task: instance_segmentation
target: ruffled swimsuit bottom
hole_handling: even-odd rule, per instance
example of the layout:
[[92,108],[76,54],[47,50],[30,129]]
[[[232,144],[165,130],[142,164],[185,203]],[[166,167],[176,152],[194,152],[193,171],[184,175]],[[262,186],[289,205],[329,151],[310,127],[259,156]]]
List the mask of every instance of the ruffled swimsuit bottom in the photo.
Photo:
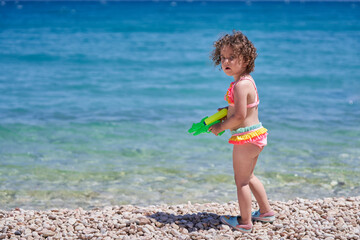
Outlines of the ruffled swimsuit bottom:
[[254,144],[261,148],[267,145],[267,138],[268,132],[267,134],[267,129],[262,126],[262,122],[258,124],[247,127],[241,128],[231,131],[232,136],[229,140],[230,145],[231,144],[237,144],[235,145],[250,143]]

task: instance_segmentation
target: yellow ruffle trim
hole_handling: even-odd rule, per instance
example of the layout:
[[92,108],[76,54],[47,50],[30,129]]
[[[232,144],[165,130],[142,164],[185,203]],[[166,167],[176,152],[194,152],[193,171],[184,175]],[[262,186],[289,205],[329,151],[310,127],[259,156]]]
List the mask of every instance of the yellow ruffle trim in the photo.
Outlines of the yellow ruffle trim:
[[236,141],[234,142],[241,141],[251,139],[266,133],[268,130],[265,128],[263,127],[255,131],[242,135],[233,136],[228,140],[231,141]]

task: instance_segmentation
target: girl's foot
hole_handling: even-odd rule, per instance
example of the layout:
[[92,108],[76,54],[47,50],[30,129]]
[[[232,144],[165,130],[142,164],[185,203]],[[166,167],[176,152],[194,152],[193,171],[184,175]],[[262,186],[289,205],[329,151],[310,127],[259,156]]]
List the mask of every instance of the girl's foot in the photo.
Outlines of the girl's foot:
[[268,222],[272,223],[275,219],[275,213],[272,211],[270,211],[266,213],[261,214],[260,211],[261,210],[256,210],[258,211],[252,212],[252,220],[255,221]]
[[242,218],[241,217],[233,216],[221,216],[220,219],[223,223],[228,225],[234,229],[238,230],[239,231],[244,233],[248,233],[251,232],[252,228],[252,224],[242,225],[239,224],[238,218]]

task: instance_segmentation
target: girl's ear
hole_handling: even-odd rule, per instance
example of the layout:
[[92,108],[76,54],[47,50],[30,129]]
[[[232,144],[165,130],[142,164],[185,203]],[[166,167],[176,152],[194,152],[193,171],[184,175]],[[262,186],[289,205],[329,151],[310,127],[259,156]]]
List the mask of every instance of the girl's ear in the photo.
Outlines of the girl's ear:
[[249,60],[245,59],[242,55],[238,58],[240,58],[242,64],[245,64],[247,66],[249,62]]

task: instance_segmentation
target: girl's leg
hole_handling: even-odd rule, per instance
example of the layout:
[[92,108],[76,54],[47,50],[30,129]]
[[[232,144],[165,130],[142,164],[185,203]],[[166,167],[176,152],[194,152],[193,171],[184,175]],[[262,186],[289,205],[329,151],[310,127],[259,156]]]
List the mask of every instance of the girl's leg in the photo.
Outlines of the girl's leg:
[[249,186],[255,198],[258,203],[260,209],[260,213],[266,213],[271,211],[271,209],[270,205],[268,201],[267,195],[263,185],[257,177],[253,174],[252,175],[250,179]]
[[249,185],[250,180],[254,170],[258,156],[263,149],[253,144],[245,144],[243,145],[234,145],[233,154],[233,165],[236,185],[237,187],[237,193],[238,199],[241,215],[241,220],[240,224],[251,224],[251,193]]

